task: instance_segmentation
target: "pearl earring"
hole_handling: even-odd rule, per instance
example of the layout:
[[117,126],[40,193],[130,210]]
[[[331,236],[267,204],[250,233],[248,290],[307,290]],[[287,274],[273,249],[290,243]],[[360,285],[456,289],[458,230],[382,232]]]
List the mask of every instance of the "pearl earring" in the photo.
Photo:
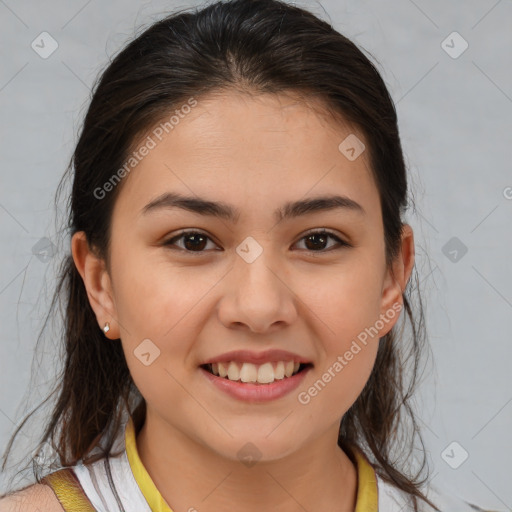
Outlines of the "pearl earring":
[[106,322],[104,328],[103,326],[103,331],[105,334],[110,330],[110,326],[108,322]]

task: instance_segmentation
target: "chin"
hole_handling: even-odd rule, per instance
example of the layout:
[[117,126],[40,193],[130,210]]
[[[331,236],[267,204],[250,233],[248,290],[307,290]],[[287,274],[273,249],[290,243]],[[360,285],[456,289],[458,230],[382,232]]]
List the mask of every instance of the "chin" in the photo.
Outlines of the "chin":
[[220,445],[210,446],[210,448],[223,458],[232,461],[237,461],[247,465],[247,467],[251,467],[257,462],[271,462],[281,460],[293,453],[300,450],[302,444],[288,436],[281,436],[275,435],[275,438],[271,439],[265,434],[261,433],[259,435],[251,436],[246,434],[227,439]]

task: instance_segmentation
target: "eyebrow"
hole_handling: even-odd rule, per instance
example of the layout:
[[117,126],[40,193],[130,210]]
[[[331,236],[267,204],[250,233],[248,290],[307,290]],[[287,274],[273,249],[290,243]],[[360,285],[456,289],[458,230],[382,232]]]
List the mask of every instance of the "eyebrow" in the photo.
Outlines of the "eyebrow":
[[[159,196],[143,207],[140,213],[145,215],[160,209],[167,209],[178,208],[202,215],[220,218],[236,223],[240,215],[240,211],[234,207],[225,203],[212,201],[195,196],[184,196],[180,194],[167,192]],[[277,221],[295,218],[308,214],[324,211],[328,211],[336,209],[346,209],[363,215],[366,213],[364,209],[360,204],[346,196],[334,195],[324,196],[309,198],[292,202],[285,203],[283,207],[279,208],[274,212],[274,216]]]

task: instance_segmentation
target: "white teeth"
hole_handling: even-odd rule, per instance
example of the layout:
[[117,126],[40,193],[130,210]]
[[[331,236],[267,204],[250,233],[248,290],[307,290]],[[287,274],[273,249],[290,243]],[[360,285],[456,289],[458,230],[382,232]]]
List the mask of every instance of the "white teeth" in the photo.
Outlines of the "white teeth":
[[[223,363],[219,362],[218,365],[218,375],[222,377],[226,377],[228,373],[227,369]],[[213,373],[217,375],[215,372],[213,367],[215,363],[213,364],[212,365],[212,369]]]
[[283,361],[279,361],[276,366],[275,370],[274,371],[274,377],[275,379],[280,380],[285,378],[285,366]]
[[240,374],[238,366],[235,362],[230,362],[228,368],[228,372],[227,377],[231,380],[235,381],[239,380],[240,376]]
[[259,365],[246,362],[242,363],[232,362],[227,362],[211,363],[211,372],[215,375],[234,381],[241,381],[245,383],[256,383],[266,384],[274,382],[274,380],[280,380],[290,377],[299,371],[300,363],[291,361],[280,361],[276,363],[269,362]]
[[258,367],[257,375],[257,381],[260,383],[270,383],[274,381],[274,371],[272,363],[268,362]]
[[240,371],[240,380],[243,382],[256,382],[258,379],[258,371],[257,367],[253,364],[248,363],[244,363]]

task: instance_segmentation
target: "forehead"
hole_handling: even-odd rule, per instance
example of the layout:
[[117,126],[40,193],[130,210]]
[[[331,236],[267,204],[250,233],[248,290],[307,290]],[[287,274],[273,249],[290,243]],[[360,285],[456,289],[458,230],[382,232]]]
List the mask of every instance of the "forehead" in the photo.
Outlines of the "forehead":
[[324,112],[320,102],[312,101],[307,103],[290,94],[269,94],[253,95],[231,92],[213,94],[197,99],[197,104],[192,108],[182,109],[178,107],[153,126],[135,146],[135,152],[146,146],[151,148],[126,177],[116,208],[120,210],[128,206],[131,213],[136,214],[151,200],[165,192],[174,192],[217,200],[221,199],[244,210],[273,212],[279,204],[309,195],[343,194],[364,205],[365,211],[379,208],[379,197],[369,166],[369,156],[365,150],[355,159],[346,158],[344,141],[359,141],[367,146],[362,134],[350,124],[335,120]]

